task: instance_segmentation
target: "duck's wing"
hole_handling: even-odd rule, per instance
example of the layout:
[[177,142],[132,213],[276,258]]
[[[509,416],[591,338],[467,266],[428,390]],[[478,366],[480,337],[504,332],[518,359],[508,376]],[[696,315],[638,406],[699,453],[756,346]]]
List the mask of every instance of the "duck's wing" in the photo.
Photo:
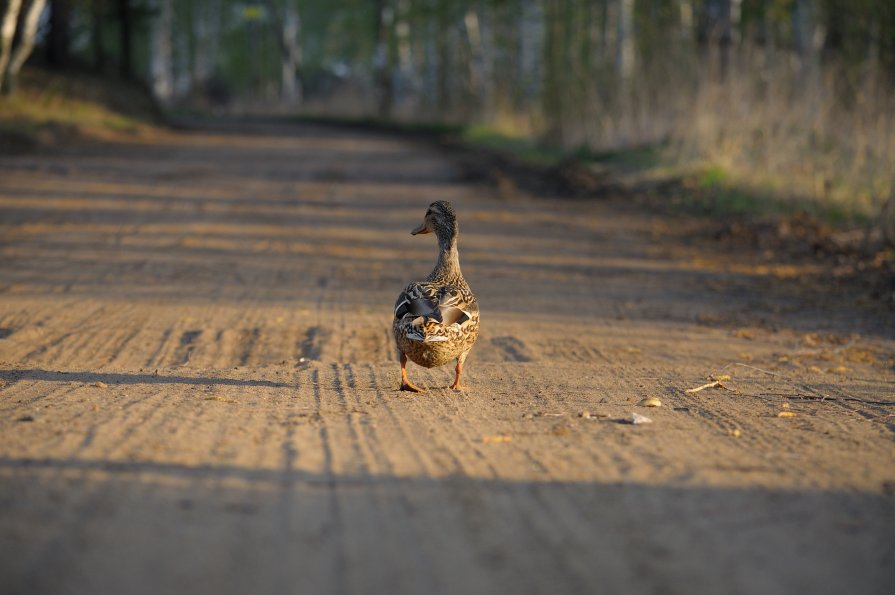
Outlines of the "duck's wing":
[[477,311],[478,307],[474,297],[469,291],[457,286],[445,286],[439,291],[437,307],[441,316],[441,321],[443,325],[448,326],[456,323],[461,326],[471,319],[473,312]]
[[437,310],[438,300],[438,294],[437,289],[428,284],[420,283],[413,283],[406,288],[399,296],[395,305],[395,319],[401,319],[408,315],[415,317],[423,315],[431,315]]

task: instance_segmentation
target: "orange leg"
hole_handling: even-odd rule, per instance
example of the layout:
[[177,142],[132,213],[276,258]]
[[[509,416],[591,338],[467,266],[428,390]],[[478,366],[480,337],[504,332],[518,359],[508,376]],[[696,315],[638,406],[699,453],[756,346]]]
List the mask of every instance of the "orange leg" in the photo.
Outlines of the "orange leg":
[[462,370],[462,363],[458,360],[455,370],[456,374],[455,381],[451,388],[454,390],[462,390],[466,387],[461,386],[460,382],[460,378]]
[[416,392],[424,392],[424,389],[418,387],[412,384],[408,379],[406,371],[406,366],[408,359],[405,354],[400,353],[401,376],[402,384],[398,390]]

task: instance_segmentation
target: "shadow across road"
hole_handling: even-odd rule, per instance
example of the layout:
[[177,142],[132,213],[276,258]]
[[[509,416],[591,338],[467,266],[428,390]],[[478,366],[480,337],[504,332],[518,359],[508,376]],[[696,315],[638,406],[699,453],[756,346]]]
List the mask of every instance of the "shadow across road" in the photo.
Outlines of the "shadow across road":
[[79,382],[87,384],[101,382],[111,385],[166,384],[212,385],[252,387],[295,388],[295,384],[263,380],[200,376],[196,377],[179,375],[119,373],[110,373],[78,371],[51,371],[40,369],[14,369],[10,370],[0,370],[0,380],[11,382],[26,380],[52,382]]
[[1,457],[0,462],[0,501],[5,502],[0,521],[0,548],[4,587],[14,592],[43,593],[255,592],[462,593],[506,592],[523,584],[525,593],[661,592],[764,593],[884,593],[895,576],[891,536],[895,531],[895,499],[883,494],[728,487],[662,486],[627,483],[518,481],[457,476],[409,477],[306,472],[295,468],[287,457],[283,468],[250,468],[231,465],[189,465],[159,462]]

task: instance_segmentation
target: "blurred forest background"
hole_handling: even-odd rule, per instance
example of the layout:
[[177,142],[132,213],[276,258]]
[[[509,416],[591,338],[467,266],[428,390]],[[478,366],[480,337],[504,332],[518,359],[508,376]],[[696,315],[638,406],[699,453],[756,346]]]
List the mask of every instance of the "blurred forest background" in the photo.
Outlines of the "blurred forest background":
[[[624,155],[676,164],[701,163],[704,184],[746,183],[760,190],[804,198],[838,213],[871,219],[892,230],[895,205],[895,0],[268,0],[261,2],[225,0],[0,0],[3,13],[0,64],[7,106],[14,102],[18,73],[26,59],[43,70],[117,77],[143,86],[165,110],[182,113],[294,113],[459,125],[481,142],[565,151],[577,155]],[[45,82],[41,94],[23,101],[52,107],[60,92]]]

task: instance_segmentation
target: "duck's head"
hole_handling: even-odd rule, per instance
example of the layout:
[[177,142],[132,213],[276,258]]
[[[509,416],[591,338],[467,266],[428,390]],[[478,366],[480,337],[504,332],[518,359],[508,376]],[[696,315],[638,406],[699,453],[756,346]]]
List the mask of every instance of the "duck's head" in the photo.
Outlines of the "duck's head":
[[451,204],[447,201],[437,201],[430,204],[427,211],[423,222],[410,233],[413,235],[435,233],[438,237],[440,243],[450,243],[458,232],[458,226],[455,213]]

